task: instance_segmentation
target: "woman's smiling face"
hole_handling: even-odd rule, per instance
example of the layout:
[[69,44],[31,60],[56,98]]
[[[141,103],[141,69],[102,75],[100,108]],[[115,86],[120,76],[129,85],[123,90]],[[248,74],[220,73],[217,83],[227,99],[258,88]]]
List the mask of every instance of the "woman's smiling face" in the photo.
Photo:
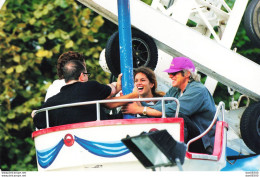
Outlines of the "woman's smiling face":
[[137,89],[140,97],[143,98],[153,97],[151,89],[154,85],[154,84],[150,82],[146,75],[142,73],[137,73],[135,76],[135,78],[134,83],[135,81],[135,86]]

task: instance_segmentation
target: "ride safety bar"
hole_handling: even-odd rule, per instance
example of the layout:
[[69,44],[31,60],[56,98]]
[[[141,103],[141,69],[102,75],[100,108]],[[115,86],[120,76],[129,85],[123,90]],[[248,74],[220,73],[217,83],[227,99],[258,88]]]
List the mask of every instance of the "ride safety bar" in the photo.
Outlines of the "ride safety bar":
[[179,100],[177,98],[171,97],[158,97],[156,98],[145,98],[127,99],[116,99],[100,100],[81,102],[65,104],[54,106],[49,107],[40,109],[35,112],[36,114],[41,112],[46,111],[46,128],[49,128],[49,115],[48,111],[61,108],[77,106],[88,105],[92,104],[96,104],[97,114],[97,121],[100,121],[100,111],[97,110],[100,110],[100,104],[105,103],[125,102],[130,102],[149,101],[162,101],[162,118],[164,118],[166,117],[165,112],[165,101],[175,101],[177,106],[176,107],[175,117],[178,117],[180,106]]
[[190,144],[197,140],[201,138],[205,135],[210,131],[217,120],[218,119],[218,115],[219,115],[221,109],[221,117],[220,121],[225,121],[224,118],[225,103],[221,101],[218,106],[214,117],[213,120],[207,129],[202,133],[196,137],[188,141],[187,146],[187,152],[189,152],[189,148]]

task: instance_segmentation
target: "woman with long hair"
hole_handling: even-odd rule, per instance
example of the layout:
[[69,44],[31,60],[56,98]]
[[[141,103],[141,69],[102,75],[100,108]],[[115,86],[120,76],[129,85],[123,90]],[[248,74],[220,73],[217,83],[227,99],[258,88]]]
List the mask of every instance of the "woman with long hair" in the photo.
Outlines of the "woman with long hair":
[[134,84],[139,94],[139,98],[145,98],[158,97],[162,97],[166,94],[165,93],[161,91],[157,91],[157,82],[155,74],[150,68],[146,67],[140,67],[134,70]]
[[[166,94],[165,93],[161,91],[157,91],[157,82],[155,74],[150,68],[146,67],[140,67],[134,70],[134,80],[135,90],[136,88],[139,95],[139,98],[145,98],[162,97]],[[142,101],[141,103],[137,103],[137,104],[141,104],[143,106],[150,106],[154,105],[157,101]],[[144,117],[138,114],[137,114],[137,117]]]

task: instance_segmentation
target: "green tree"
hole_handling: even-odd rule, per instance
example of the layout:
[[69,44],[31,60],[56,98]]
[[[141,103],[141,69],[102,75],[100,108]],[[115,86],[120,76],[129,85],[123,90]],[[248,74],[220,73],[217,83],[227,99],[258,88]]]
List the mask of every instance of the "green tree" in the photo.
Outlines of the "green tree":
[[77,51],[84,54],[87,58],[86,62],[88,67],[88,71],[96,73],[90,78],[104,83],[108,83],[108,74],[102,71],[98,64],[99,54],[104,47],[108,37],[113,31],[114,26],[108,23],[100,30],[104,23],[104,19],[76,1],[72,0],[7,0],[0,13],[0,81],[1,85],[0,90],[0,166],[1,170],[36,170],[36,162],[34,144],[31,134],[34,128],[32,119],[30,115],[33,109],[38,109],[42,103],[48,87],[53,80],[57,78],[56,73],[56,62],[59,55],[64,52],[70,50]]

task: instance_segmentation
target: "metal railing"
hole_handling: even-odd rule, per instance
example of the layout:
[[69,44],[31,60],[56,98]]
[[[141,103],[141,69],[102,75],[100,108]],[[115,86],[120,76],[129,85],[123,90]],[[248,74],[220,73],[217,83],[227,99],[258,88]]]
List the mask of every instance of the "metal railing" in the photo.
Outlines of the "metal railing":
[[166,100],[171,101],[169,100],[175,101],[177,106],[176,107],[175,117],[178,117],[180,106],[179,100],[177,98],[171,97],[160,97],[156,98],[145,98],[127,99],[120,99],[100,100],[81,102],[65,104],[54,106],[44,108],[40,109],[35,112],[36,114],[42,112],[46,111],[46,128],[49,128],[49,113],[48,111],[61,108],[79,106],[88,105],[92,104],[96,104],[97,114],[97,121],[100,121],[100,104],[105,103],[131,102],[144,101],[162,101],[162,118],[164,118],[166,117],[165,112],[165,102]]
[[220,112],[221,109],[221,117],[220,121],[225,121],[224,118],[225,103],[221,101],[218,106],[214,117],[213,120],[207,129],[202,133],[196,137],[188,141],[187,146],[187,152],[189,149],[190,144],[197,140],[201,138],[205,135],[210,131],[217,120],[218,116]]

